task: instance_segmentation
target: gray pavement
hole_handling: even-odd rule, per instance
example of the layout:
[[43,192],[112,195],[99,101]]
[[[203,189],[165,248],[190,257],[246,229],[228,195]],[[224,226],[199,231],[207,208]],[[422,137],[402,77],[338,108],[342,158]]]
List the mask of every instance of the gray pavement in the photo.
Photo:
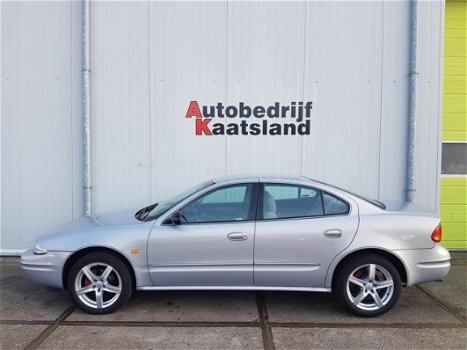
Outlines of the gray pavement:
[[403,290],[399,303],[392,311],[380,317],[369,319],[351,316],[338,305],[332,295],[324,293],[192,291],[180,292],[139,292],[120,310],[112,314],[103,316],[88,315],[75,308],[66,292],[49,290],[44,287],[32,284],[22,278],[18,258],[0,259],[0,349],[7,349],[312,349],[467,349],[467,262],[465,254],[454,260],[450,274],[443,283],[435,282],[411,287]]

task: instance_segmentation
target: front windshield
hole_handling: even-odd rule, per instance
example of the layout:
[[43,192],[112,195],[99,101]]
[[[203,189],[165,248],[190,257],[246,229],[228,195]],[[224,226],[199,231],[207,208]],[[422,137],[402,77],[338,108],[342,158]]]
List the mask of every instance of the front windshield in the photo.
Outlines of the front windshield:
[[207,181],[188,189],[165,201],[160,202],[146,207],[138,211],[135,215],[136,219],[140,221],[151,221],[156,219],[162,215],[170,209],[179,203],[193,194],[213,184],[213,181]]

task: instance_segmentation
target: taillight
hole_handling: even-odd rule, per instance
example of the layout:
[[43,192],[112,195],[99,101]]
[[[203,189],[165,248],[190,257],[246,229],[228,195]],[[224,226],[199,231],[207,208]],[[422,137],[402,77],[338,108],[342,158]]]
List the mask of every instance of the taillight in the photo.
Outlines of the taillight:
[[433,232],[431,236],[431,238],[433,242],[440,242],[442,238],[442,230],[441,223],[440,223]]

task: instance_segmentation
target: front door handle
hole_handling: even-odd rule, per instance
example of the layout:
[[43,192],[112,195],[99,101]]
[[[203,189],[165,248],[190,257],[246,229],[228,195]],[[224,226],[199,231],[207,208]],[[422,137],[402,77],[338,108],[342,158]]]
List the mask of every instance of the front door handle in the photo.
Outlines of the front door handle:
[[233,232],[226,235],[229,240],[236,241],[242,241],[247,239],[248,237],[249,236],[245,233],[239,232]]
[[328,237],[332,237],[336,238],[341,236],[342,235],[342,231],[338,229],[331,229],[324,231],[324,235]]

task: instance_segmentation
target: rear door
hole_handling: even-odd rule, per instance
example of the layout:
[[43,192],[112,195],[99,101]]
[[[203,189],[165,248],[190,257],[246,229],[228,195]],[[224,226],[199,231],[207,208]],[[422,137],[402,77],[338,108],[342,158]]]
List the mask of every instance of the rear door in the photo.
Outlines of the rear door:
[[273,183],[265,183],[260,186],[258,215],[255,236],[254,267],[254,281],[256,286],[266,286],[323,287],[327,269],[333,258],[350,244],[358,228],[358,212],[356,205],[316,188],[300,185]]

